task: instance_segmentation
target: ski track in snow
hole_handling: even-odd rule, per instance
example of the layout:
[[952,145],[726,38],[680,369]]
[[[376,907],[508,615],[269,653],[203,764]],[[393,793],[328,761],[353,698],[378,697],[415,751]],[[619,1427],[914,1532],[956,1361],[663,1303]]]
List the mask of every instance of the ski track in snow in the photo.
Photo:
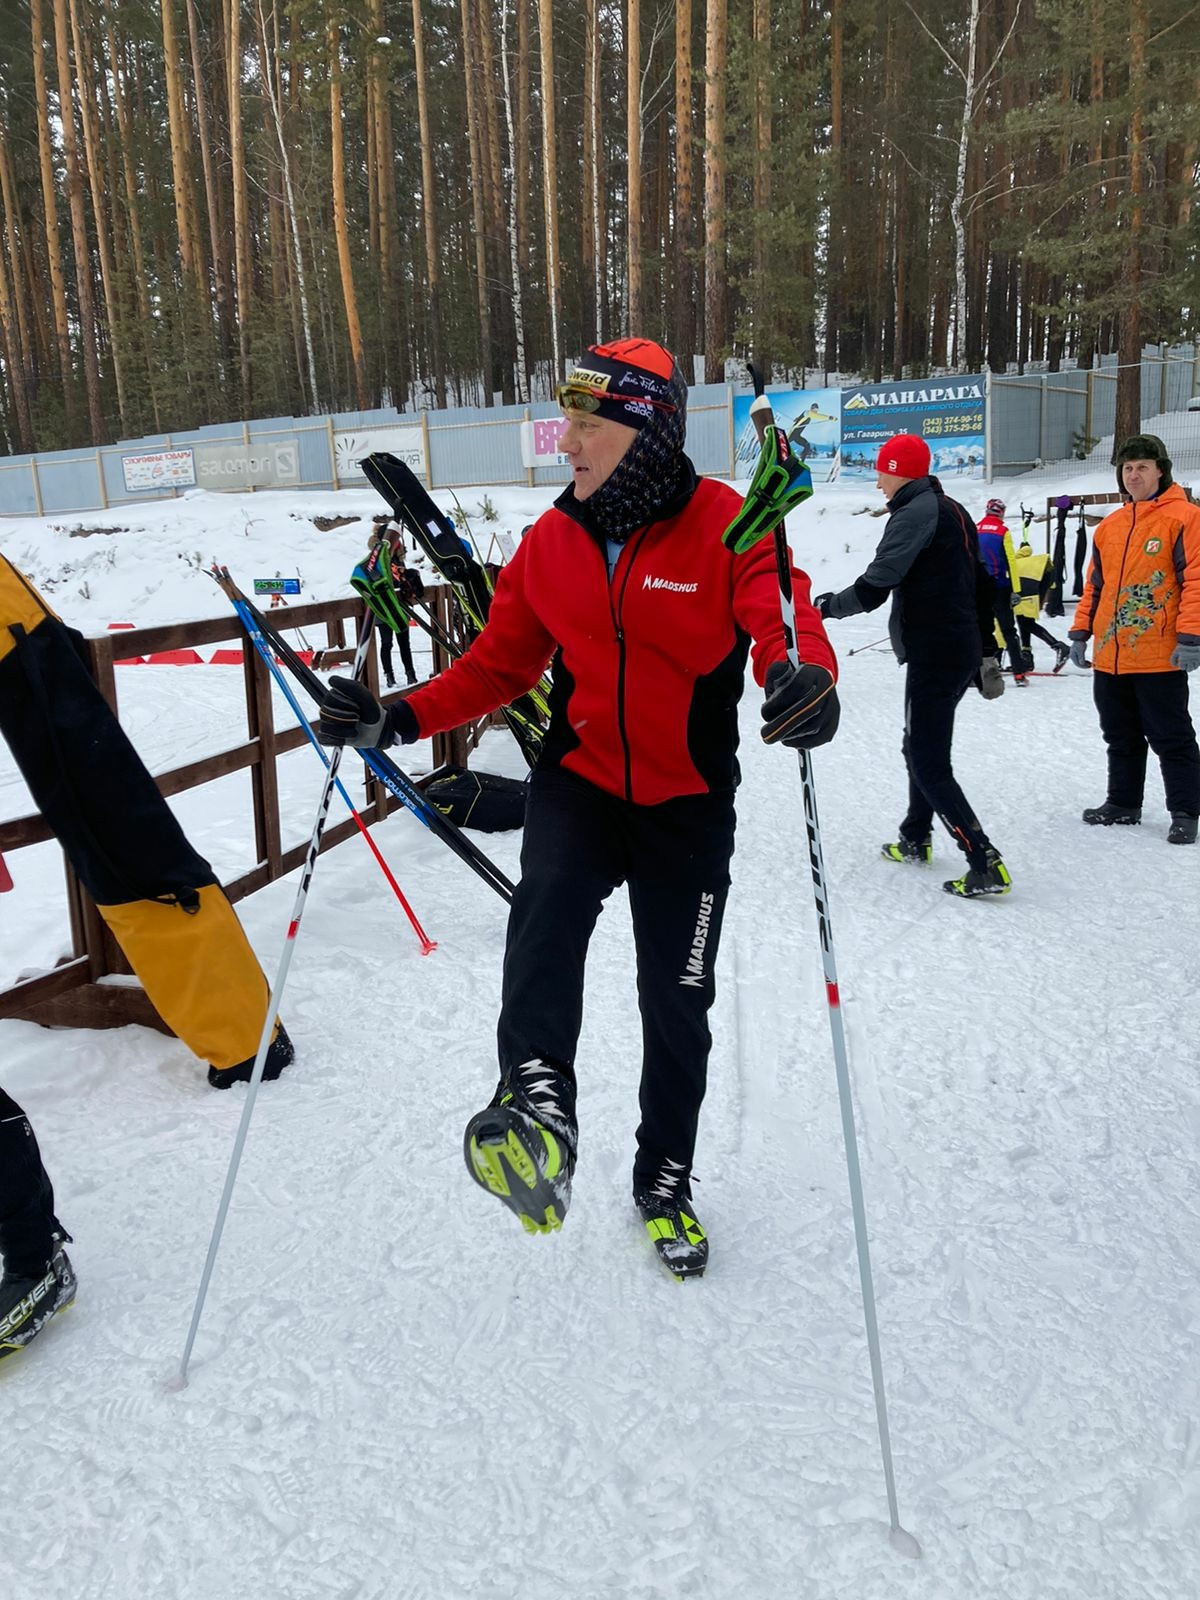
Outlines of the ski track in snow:
[[[892,866],[877,855],[902,813],[901,674],[884,650],[847,655],[884,632],[880,613],[829,627],[842,664],[843,727],[814,763],[859,1130],[901,1518],[925,1549],[918,1563],[891,1551],[796,763],[758,741],[758,694],[745,697],[737,854],[722,953],[696,1203],[714,1244],[704,1282],[678,1285],[657,1267],[628,1200],[640,1048],[626,900],[614,895],[595,933],[580,1054],[581,1162],[565,1231],[531,1240],[464,1175],[461,1127],[491,1093],[505,906],[402,811],[376,834],[437,951],[426,959],[362,844],[347,842],[319,862],[283,1004],[299,1060],[260,1095],[185,1391],[171,1393],[245,1091],[214,1094],[182,1044],[138,1028],[95,1034],[0,1022],[0,1079],[31,1114],[74,1243],[78,1304],[0,1373],[9,1490],[0,1507],[0,1591],[49,1599],[558,1600],[1187,1600],[1200,1570],[1196,1138],[1200,852],[1170,849],[1154,761],[1141,829],[1084,829],[1078,813],[1103,795],[1103,754],[1087,677],[1071,670],[989,704],[969,693],[960,712],[955,768],[1017,884],[1008,898],[966,905],[939,891],[960,860],[939,831],[933,868]],[[204,495],[111,516],[167,548],[215,545],[240,578],[301,564],[313,594],[338,592],[366,524],[317,542],[296,511],[373,509],[373,496],[328,496],[329,506],[278,495],[229,505]],[[242,718],[237,671],[136,668],[118,675],[125,722],[153,770],[229,743]],[[0,898],[0,963],[6,976],[50,965],[68,942],[56,846],[11,856],[17,891]],[[817,590],[852,580],[880,533],[872,490],[841,486],[792,530]],[[172,801],[192,839],[225,877],[251,865],[248,782],[242,773]],[[114,560],[92,610],[52,597],[79,626],[190,614],[179,586]],[[294,876],[237,908],[271,976],[295,891]],[[286,842],[306,839],[323,778],[310,750],[282,761]],[[41,578],[80,546],[50,548],[28,518],[4,529],[6,552]],[[507,526],[530,520],[546,496],[491,490]],[[477,764],[515,775],[520,761],[507,734],[490,733]],[[28,809],[24,785],[0,750],[0,815]],[[518,873],[518,836],[478,836],[506,873]],[[193,615],[221,613],[188,572]],[[428,764],[420,746],[399,756],[413,772]]]

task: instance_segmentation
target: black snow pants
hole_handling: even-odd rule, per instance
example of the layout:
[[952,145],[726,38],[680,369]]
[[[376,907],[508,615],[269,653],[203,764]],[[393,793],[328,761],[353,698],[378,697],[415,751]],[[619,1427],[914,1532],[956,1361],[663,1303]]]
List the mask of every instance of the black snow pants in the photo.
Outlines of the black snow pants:
[[935,812],[973,866],[984,866],[990,843],[957,782],[952,769],[951,750],[956,707],[978,670],[974,663],[909,660],[905,688],[905,729],[902,747],[909,776],[909,806],[899,832],[906,839],[919,842],[929,837]]
[[1022,672],[1029,669],[1019,640],[1015,617],[1013,612],[1011,592],[995,587],[993,591],[993,613],[1007,649],[1014,672]]
[[53,1237],[58,1226],[54,1214],[53,1188],[43,1165],[34,1133],[22,1109],[4,1090],[0,1088],[0,1253],[6,1273],[19,1277],[41,1277],[53,1254]]
[[392,661],[392,652],[393,640],[398,644],[402,664],[408,681],[414,681],[414,668],[408,626],[395,632],[388,626],[382,624],[379,628],[380,657],[386,680],[391,680],[394,676]]
[[1189,713],[1187,675],[1180,671],[1115,674],[1096,669],[1092,674],[1094,697],[1108,754],[1107,800],[1122,806],[1140,807],[1143,801],[1148,749],[1152,749],[1160,761],[1168,811],[1200,815],[1200,749]]
[[573,1071],[583,1011],[585,963],[589,941],[604,900],[622,883],[627,884],[632,917],[643,1041],[635,1181],[655,1174],[664,1157],[691,1166],[712,1041],[706,1018],[715,996],[714,971],[728,889],[735,823],[732,793],[685,796],[654,806],[633,805],[559,769],[531,776],[521,857],[522,873],[509,914],[498,1041],[500,1071],[539,1058]]
[[1023,648],[1028,652],[1031,638],[1036,637],[1057,651],[1064,646],[1064,642],[1059,640],[1033,618],[1017,613],[1016,618]]

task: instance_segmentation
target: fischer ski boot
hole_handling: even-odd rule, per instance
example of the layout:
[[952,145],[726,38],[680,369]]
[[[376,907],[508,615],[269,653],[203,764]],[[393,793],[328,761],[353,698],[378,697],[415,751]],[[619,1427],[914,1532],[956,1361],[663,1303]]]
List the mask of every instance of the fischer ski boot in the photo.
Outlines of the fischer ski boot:
[[989,846],[984,865],[970,865],[962,878],[943,882],[943,891],[958,897],[969,898],[1007,894],[1012,888],[1011,877],[997,851]]
[[1070,659],[1070,649],[1068,645],[1059,643],[1055,645],[1056,659],[1052,672],[1055,676],[1060,673]]
[[1176,811],[1171,813],[1171,823],[1168,835],[1168,842],[1175,844],[1195,844],[1197,840],[1199,818],[1194,814]]
[[551,1063],[534,1059],[511,1070],[501,1081],[491,1105],[471,1118],[464,1133],[464,1159],[474,1181],[512,1210],[527,1233],[547,1233],[560,1230],[568,1208],[577,1149],[576,1088],[573,1074]]
[[63,1238],[56,1236],[53,1255],[43,1275],[28,1278],[7,1274],[0,1280],[0,1360],[27,1346],[58,1312],[66,1309],[74,1302],[77,1284],[76,1276],[63,1247]]
[[1082,819],[1086,824],[1107,826],[1116,825],[1138,826],[1141,821],[1141,808],[1123,806],[1106,800],[1103,804],[1097,807],[1085,809],[1082,814]]
[[670,1272],[681,1281],[702,1275],[708,1262],[709,1247],[705,1231],[695,1216],[690,1194],[690,1168],[665,1157],[655,1172],[643,1177],[635,1171],[633,1186],[634,1203],[660,1259]]
[[882,844],[881,855],[886,859],[896,862],[926,864],[932,862],[932,842],[929,836],[919,841],[910,840],[902,836],[896,842]]

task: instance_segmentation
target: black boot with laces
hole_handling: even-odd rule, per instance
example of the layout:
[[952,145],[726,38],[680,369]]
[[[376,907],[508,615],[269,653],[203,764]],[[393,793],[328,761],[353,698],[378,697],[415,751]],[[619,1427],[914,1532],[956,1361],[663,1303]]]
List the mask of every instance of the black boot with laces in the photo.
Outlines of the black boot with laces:
[[560,1229],[569,1204],[577,1148],[576,1087],[573,1072],[536,1059],[515,1067],[502,1078],[491,1106],[471,1117],[464,1134],[464,1158],[473,1180],[516,1214],[527,1233],[547,1233]]
[[633,1188],[634,1203],[660,1258],[669,1271],[681,1280],[702,1275],[707,1265],[709,1248],[706,1234],[696,1217],[690,1194],[690,1168],[669,1158],[664,1158],[655,1170],[644,1176],[635,1170]]

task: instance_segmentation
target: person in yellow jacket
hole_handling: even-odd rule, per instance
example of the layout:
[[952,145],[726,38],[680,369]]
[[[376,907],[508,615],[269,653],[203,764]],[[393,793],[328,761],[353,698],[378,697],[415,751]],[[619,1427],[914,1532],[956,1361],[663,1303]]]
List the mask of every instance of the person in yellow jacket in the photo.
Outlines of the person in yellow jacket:
[[1014,557],[1018,584],[1018,596],[1014,601],[1013,610],[1020,636],[1020,640],[1027,663],[1032,664],[1031,638],[1035,636],[1055,651],[1054,674],[1060,673],[1070,656],[1070,646],[1056,638],[1037,621],[1053,580],[1053,564],[1049,552],[1035,552],[1027,538],[1023,537]]
[[1170,843],[1195,844],[1200,813],[1200,752],[1188,708],[1188,674],[1200,666],[1200,511],[1172,480],[1171,462],[1159,437],[1139,434],[1126,440],[1117,453],[1118,485],[1129,501],[1104,519],[1095,530],[1090,566],[1070,632],[1072,661],[1085,666],[1087,641],[1093,639],[1094,696],[1108,753],[1108,785],[1105,803],[1082,813],[1085,824],[1134,824],[1140,823],[1148,749],[1153,749],[1160,762],[1171,820]]

